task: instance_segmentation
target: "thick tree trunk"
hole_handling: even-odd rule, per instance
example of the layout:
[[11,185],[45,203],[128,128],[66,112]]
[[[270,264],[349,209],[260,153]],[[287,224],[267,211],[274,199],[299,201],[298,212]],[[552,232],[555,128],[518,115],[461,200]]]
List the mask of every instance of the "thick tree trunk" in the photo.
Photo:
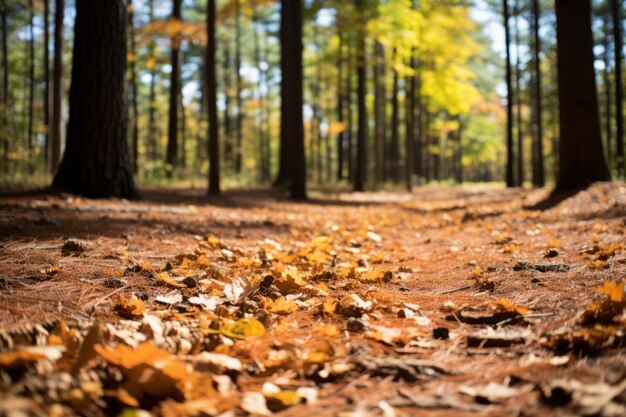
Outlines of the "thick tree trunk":
[[[366,30],[364,16],[360,16],[359,27],[357,37],[357,102],[358,114],[357,147],[356,165],[354,187],[355,192],[365,191],[365,186],[367,182],[367,168],[368,162],[367,157],[368,125],[366,103],[366,86],[367,82],[366,75]],[[356,0],[357,9],[362,14],[363,0]]]
[[132,174],[132,167],[129,159],[127,138],[128,110],[126,90],[126,62],[127,56],[126,33],[126,0],[91,0],[77,1],[71,89],[70,94],[70,117],[68,126],[67,145],[63,159],[53,183],[54,188],[94,198],[110,197],[133,198],[137,197]]
[[133,0],[128,0],[128,32],[130,47],[130,77],[131,103],[132,116],[131,145],[132,150],[131,155],[131,159],[134,173],[138,172],[139,133],[138,122],[139,113],[138,112],[138,94],[137,77],[136,62],[137,58],[136,53],[136,42],[134,32],[134,17]]
[[208,136],[209,138],[209,174],[208,195],[220,195],[220,172],[219,137],[217,99],[216,55],[216,0],[207,0],[207,43],[205,62],[205,68],[208,116],[209,124]]
[[290,159],[289,168],[290,194],[292,199],[306,199],[306,161],[304,145],[303,108],[303,78],[302,55],[303,50],[302,37],[302,0],[281,0],[281,71],[282,75],[281,88],[281,144],[289,143],[290,152],[286,156]]
[[591,0],[556,0],[558,69],[560,116],[560,139],[559,172],[557,182],[557,191],[573,190],[595,181],[610,180],[610,174],[605,161],[602,148],[594,68],[593,43],[591,29]]
[[625,163],[624,158],[624,124],[623,101],[623,75],[622,71],[623,65],[623,52],[622,13],[621,0],[611,0],[613,18],[614,40],[615,64],[616,118],[616,154],[617,170],[619,178],[624,178],[625,173],[624,168]]
[[50,163],[51,173],[56,173],[60,163],[63,138],[63,113],[64,77],[63,53],[64,41],[63,37],[64,5],[64,0],[56,0],[55,5],[54,57],[53,80],[53,96],[52,100],[53,104],[52,139],[52,151]]
[[[166,157],[166,162],[170,167],[167,174],[171,178],[179,163],[178,136],[178,109],[180,89],[180,63],[181,59],[180,46],[181,39],[176,34],[171,40],[171,66],[169,100],[168,138]],[[182,0],[173,0],[173,6],[172,19],[178,20],[182,20],[181,8],[182,4]]]
[[506,64],[506,76],[507,98],[507,125],[506,146],[507,150],[506,167],[506,183],[509,188],[515,186],[514,171],[513,133],[513,108],[515,101],[512,85],[512,79],[511,56],[510,50],[511,40],[509,23],[510,17],[508,2],[508,0],[503,0],[503,11],[505,34]]
[[540,20],[541,14],[539,0],[532,0],[533,16],[533,57],[535,81],[535,91],[534,99],[535,99],[533,116],[534,120],[533,161],[533,186],[542,188],[545,184],[543,143],[543,93],[540,52],[541,54]]

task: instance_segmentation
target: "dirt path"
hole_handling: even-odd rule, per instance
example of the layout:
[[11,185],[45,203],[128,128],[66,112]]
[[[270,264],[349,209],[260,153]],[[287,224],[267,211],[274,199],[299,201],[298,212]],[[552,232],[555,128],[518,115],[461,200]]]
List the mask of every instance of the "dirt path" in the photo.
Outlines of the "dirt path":
[[208,200],[196,191],[145,191],[142,202],[100,201],[41,196],[7,197],[0,200],[0,353],[0,415],[7,407],[41,413],[116,415],[123,409],[143,408],[157,415],[244,415],[253,410],[258,414],[335,416],[616,415],[626,414],[626,358],[624,347],[624,293],[618,281],[626,279],[626,185],[600,184],[543,212],[527,208],[545,198],[545,193],[481,189],[422,189],[411,195],[399,193],[316,195],[310,203],[295,204],[265,191],[231,192],[219,200]]

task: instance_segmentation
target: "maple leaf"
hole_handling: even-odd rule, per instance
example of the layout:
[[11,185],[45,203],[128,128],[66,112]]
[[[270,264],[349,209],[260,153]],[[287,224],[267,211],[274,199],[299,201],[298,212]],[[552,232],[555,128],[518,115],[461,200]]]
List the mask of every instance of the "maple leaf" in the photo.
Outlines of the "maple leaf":
[[270,307],[270,311],[281,315],[287,315],[294,312],[298,310],[298,306],[294,300],[289,300],[282,296],[273,301]]

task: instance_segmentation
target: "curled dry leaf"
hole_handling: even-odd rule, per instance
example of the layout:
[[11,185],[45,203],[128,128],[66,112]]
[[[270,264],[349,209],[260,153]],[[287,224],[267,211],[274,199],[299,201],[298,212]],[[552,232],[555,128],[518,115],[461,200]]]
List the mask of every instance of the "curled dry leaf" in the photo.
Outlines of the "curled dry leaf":
[[128,300],[124,295],[120,295],[119,300],[115,308],[117,312],[121,317],[131,319],[137,318],[142,316],[144,311],[146,307],[144,302],[135,296],[134,295]]

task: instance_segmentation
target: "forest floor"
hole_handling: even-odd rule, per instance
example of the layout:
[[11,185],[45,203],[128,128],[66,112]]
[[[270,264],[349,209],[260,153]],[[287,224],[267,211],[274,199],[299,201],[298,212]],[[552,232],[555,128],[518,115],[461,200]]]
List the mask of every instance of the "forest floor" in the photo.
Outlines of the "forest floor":
[[503,416],[626,415],[626,323],[624,285],[626,278],[626,184],[598,184],[543,211],[532,207],[547,196],[547,191],[500,190],[484,188],[423,188],[412,193],[314,194],[308,203],[294,203],[266,190],[231,191],[218,199],[207,199],[200,190],[143,190],[143,200],[133,202],[35,194],[0,198],[0,415],[120,415],[177,415],[382,416]]

